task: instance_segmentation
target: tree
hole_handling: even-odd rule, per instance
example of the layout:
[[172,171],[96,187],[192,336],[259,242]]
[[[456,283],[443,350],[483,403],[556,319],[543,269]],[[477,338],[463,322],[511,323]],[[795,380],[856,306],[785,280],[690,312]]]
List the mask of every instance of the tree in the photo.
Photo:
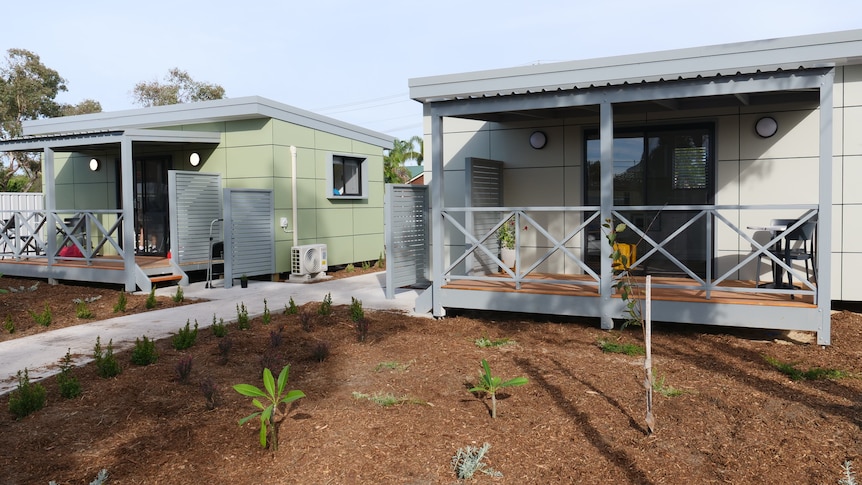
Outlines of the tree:
[[424,142],[423,138],[419,136],[414,136],[407,140],[394,139],[393,147],[384,158],[384,178],[387,183],[403,183],[410,179],[409,171],[403,166],[409,161],[415,161],[419,165],[423,163]]
[[160,106],[219,99],[225,98],[225,91],[222,86],[193,80],[187,72],[173,67],[164,78],[165,84],[161,84],[158,80],[147,82],[141,82],[135,85],[132,95],[133,102],[144,107]]
[[[39,56],[27,50],[14,48],[8,50],[6,60],[0,68],[0,140],[11,139],[22,135],[22,121],[35,119],[88,112],[101,111],[101,107],[97,101],[87,100],[77,105],[61,105],[54,100],[61,91],[67,91],[66,82],[56,70],[49,68],[42,63]],[[39,180],[41,167],[39,154],[31,153],[0,153],[0,191],[16,190],[27,191]]]

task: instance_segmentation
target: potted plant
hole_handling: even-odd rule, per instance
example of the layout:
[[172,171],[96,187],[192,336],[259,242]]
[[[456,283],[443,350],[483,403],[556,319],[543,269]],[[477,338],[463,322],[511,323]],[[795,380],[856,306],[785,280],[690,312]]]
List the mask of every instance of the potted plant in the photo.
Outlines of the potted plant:
[[241,289],[242,288],[247,288],[248,286],[248,278],[246,274],[242,274],[240,278]]
[[[516,250],[515,251],[516,238],[516,225],[515,218],[511,217],[505,224],[498,229],[497,236],[500,246],[500,255],[501,259],[506,266],[510,268],[515,268]],[[523,229],[526,230],[526,225]]]

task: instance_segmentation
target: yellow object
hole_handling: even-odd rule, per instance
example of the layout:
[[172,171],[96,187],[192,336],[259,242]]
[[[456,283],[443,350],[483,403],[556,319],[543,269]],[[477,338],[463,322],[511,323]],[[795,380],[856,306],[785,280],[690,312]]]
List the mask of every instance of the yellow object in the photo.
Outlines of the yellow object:
[[635,244],[625,243],[614,243],[614,254],[619,250],[620,255],[626,258],[627,263],[624,265],[621,260],[614,260],[612,267],[615,270],[627,270],[631,265],[635,263],[637,256],[637,247]]

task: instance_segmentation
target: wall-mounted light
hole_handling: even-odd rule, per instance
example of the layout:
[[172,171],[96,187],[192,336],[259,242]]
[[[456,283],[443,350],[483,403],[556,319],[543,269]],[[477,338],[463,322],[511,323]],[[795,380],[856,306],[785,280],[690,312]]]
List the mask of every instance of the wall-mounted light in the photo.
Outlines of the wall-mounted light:
[[545,146],[547,142],[547,138],[546,134],[542,131],[535,131],[530,135],[529,142],[531,147],[535,149],[541,149]]
[[89,167],[91,171],[98,171],[100,168],[100,161],[96,158],[92,158],[89,162]]
[[192,152],[189,158],[190,163],[193,167],[197,167],[200,163],[200,155],[196,152]]
[[763,138],[768,138],[772,136],[777,132],[778,126],[777,121],[773,118],[768,116],[758,119],[755,125],[755,130],[758,135]]

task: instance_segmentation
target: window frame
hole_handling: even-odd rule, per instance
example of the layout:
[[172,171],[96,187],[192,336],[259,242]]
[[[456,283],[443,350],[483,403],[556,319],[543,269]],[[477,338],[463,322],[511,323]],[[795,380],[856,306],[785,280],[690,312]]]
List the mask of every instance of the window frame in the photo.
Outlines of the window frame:
[[[326,186],[328,192],[326,198],[332,200],[366,200],[369,198],[368,187],[368,157],[345,153],[332,152],[327,155],[327,177]],[[358,183],[359,187],[359,194],[337,195],[334,193],[335,185],[335,165],[339,162],[343,163],[346,161],[355,161],[359,164],[358,175],[359,179]]]

